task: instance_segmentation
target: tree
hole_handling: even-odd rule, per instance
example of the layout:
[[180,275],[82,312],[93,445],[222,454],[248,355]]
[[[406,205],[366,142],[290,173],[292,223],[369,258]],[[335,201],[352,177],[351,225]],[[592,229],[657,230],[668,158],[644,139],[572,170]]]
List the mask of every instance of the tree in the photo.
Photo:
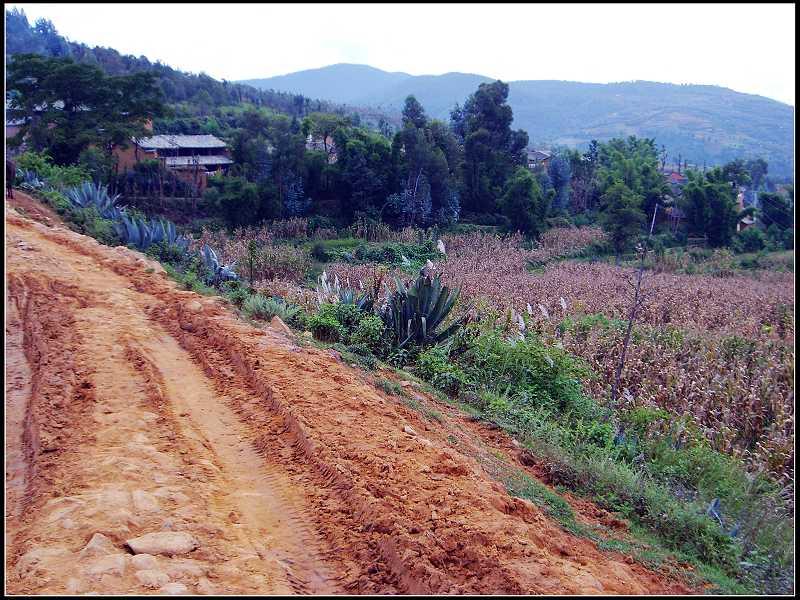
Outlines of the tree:
[[413,95],[409,95],[405,100],[402,116],[404,126],[410,124],[419,129],[424,128],[427,122],[427,117],[422,106]]
[[746,162],[741,159],[737,159],[729,162],[722,167],[722,177],[736,187],[749,185],[753,182]]
[[489,84],[481,84],[476,92],[467,99],[462,110],[457,107],[451,114],[453,131],[463,132],[464,146],[463,178],[465,191],[463,199],[465,208],[476,213],[494,213],[497,208],[497,200],[503,192],[504,186],[517,167],[525,164],[525,149],[528,143],[528,134],[521,130],[512,131],[510,126],[513,120],[512,108],[507,104],[509,86],[500,81]]
[[753,187],[756,189],[760,189],[762,183],[768,172],[768,163],[762,158],[756,158],[758,159],[748,160],[746,164],[748,172],[749,172]]
[[534,175],[526,167],[519,167],[508,182],[500,202],[502,213],[509,221],[512,229],[521,231],[527,235],[536,237],[544,231],[549,205]]
[[206,190],[203,197],[204,204],[214,213],[218,214],[225,220],[227,225],[232,228],[251,225],[257,220],[260,206],[259,190],[256,185],[241,177],[232,177],[220,176],[209,178],[209,186]]
[[57,164],[74,164],[82,151],[92,145],[100,146],[109,156],[114,145],[128,145],[132,138],[146,135],[145,124],[147,120],[165,114],[166,110],[160,90],[156,87],[154,74],[143,72],[125,76],[107,76],[97,67],[76,63],[68,58],[51,59],[36,55],[13,55],[8,70],[9,116],[25,121],[19,133],[9,143],[17,146],[25,138],[33,149],[48,152]]
[[404,224],[418,224],[427,225],[434,221],[441,224],[453,223],[458,217],[460,210],[459,196],[457,190],[457,178],[461,155],[457,139],[445,123],[437,120],[428,120],[422,108],[413,96],[408,96],[403,114],[403,128],[396,133],[392,146],[392,158],[401,188],[399,193],[391,195],[387,200],[388,216],[393,216]]
[[622,253],[631,246],[631,242],[640,234],[646,218],[640,207],[641,199],[624,182],[616,181],[606,191],[601,198],[604,208],[600,218],[600,223],[608,235],[614,249],[617,263]]
[[334,149],[330,143],[333,138],[334,133],[340,128],[347,127],[349,123],[347,119],[338,115],[326,113],[314,112],[303,119],[301,130],[304,136],[311,135],[314,139],[322,141],[324,152],[330,157]]
[[724,170],[718,167],[709,171],[704,175],[695,171],[688,171],[689,180],[682,192],[682,208],[686,215],[690,235],[706,236],[710,245],[716,247],[729,245],[736,231],[736,226],[740,216],[736,205],[735,192]]
[[552,156],[547,169],[547,173],[551,183],[555,191],[555,198],[553,204],[553,210],[559,213],[568,209],[570,197],[570,183],[572,175],[570,162],[567,156],[561,153],[557,153]]
[[597,190],[600,197],[616,182],[621,181],[637,196],[642,199],[641,208],[647,215],[652,214],[656,204],[661,203],[668,190],[667,182],[658,168],[658,152],[654,139],[643,139],[631,136],[626,139],[613,139],[606,143],[597,145]]
[[793,204],[789,199],[778,193],[760,193],[759,198],[762,218],[766,227],[774,225],[781,230],[792,228],[794,223],[793,218]]

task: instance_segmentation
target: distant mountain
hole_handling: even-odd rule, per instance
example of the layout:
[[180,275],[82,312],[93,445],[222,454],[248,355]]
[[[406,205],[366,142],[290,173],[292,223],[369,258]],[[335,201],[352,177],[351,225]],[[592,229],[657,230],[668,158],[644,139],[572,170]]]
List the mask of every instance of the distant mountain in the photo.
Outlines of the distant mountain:
[[[768,161],[770,174],[789,177],[793,172],[793,151],[794,107],[760,96],[736,92],[727,88],[703,85],[680,85],[640,81],[608,84],[599,84],[557,81],[514,81],[510,83],[509,101],[514,111],[514,126],[527,131],[535,147],[557,146],[585,147],[591,139],[605,140],[613,137],[633,135],[655,138],[674,159],[679,155],[695,164],[720,164],[735,158],[763,157]],[[370,106],[397,115],[407,95],[414,94],[431,116],[447,119],[454,103],[460,103],[482,83],[494,80],[477,74],[451,73],[436,76],[386,72],[366,65],[337,64],[266,79],[250,79],[242,82],[258,88],[297,93],[355,106]]]

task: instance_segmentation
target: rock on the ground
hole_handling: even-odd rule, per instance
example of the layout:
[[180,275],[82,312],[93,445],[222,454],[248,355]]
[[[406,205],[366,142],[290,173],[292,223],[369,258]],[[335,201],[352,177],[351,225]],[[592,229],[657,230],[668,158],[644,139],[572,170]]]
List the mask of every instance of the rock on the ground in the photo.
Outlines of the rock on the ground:
[[201,313],[203,310],[203,305],[197,300],[192,300],[186,304],[184,308],[187,312],[194,313]]
[[72,594],[79,594],[87,591],[87,586],[85,582],[77,578],[72,577],[67,580],[66,585],[66,589],[67,593]]
[[141,570],[136,572],[135,577],[143,586],[151,589],[155,589],[163,587],[170,583],[170,577],[164,572],[156,570],[146,569],[148,570]]
[[95,577],[101,577],[106,574],[118,575],[120,576],[124,575],[127,564],[128,556],[124,554],[113,554],[95,559],[85,570],[87,575]]
[[186,585],[177,582],[173,582],[163,586],[158,591],[159,594],[172,595],[180,595],[188,593],[188,589]]
[[99,532],[94,534],[88,543],[84,547],[79,554],[80,558],[99,556],[103,556],[117,552],[117,549],[108,537]]
[[151,493],[141,490],[135,490],[132,494],[133,503],[136,510],[140,512],[148,513],[153,512],[159,512],[160,508],[157,500]]
[[291,335],[291,331],[287,325],[282,321],[279,316],[274,315],[270,322],[270,327],[275,330],[285,334],[288,336]]
[[187,533],[183,532],[162,531],[162,532],[149,533],[126,541],[127,546],[136,554],[146,553],[155,555],[159,554],[168,555],[184,554],[190,552],[198,547],[199,543],[195,537]]
[[166,566],[166,571],[172,578],[180,578],[185,576],[200,577],[206,575],[206,568],[192,560],[177,560]]
[[132,556],[131,562],[134,568],[138,570],[153,570],[158,568],[158,561],[156,557],[150,554],[143,553]]
[[411,427],[407,425],[403,427],[403,431],[408,434],[413,436],[417,435],[416,431]]
[[197,584],[197,590],[200,594],[207,595],[216,595],[218,592],[216,586],[210,582],[207,578],[203,577],[204,578],[200,578]]
[[16,569],[20,576],[24,576],[31,570],[38,566],[42,561],[46,561],[50,559],[63,557],[69,554],[68,550],[64,548],[46,548],[38,547],[26,552],[18,561],[16,565]]

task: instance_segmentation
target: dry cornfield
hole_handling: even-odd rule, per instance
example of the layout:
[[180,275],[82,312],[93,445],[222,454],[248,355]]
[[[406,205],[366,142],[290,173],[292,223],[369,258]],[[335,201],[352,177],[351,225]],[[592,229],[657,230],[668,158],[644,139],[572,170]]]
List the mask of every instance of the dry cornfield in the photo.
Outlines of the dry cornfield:
[[[721,277],[648,273],[644,280],[645,302],[638,318],[643,333],[633,338],[621,384],[633,404],[662,407],[674,413],[692,415],[715,448],[743,457],[756,469],[764,468],[781,477],[793,478],[794,401],[794,295],[792,274],[757,272],[750,276]],[[631,306],[633,270],[599,262],[560,261],[547,266],[541,274],[527,270],[527,262],[560,256],[600,238],[596,230],[553,230],[540,248],[525,251],[520,236],[502,237],[480,234],[444,237],[448,258],[436,266],[447,283],[460,287],[466,302],[482,299],[497,309],[524,314],[529,327],[560,340],[568,350],[588,362],[598,376],[586,386],[595,398],[607,398],[624,331],[598,328],[582,333],[561,332],[557,325],[565,318],[577,319],[584,315],[601,314],[611,319],[626,319]],[[343,281],[368,281],[371,267],[338,264],[329,271]]]

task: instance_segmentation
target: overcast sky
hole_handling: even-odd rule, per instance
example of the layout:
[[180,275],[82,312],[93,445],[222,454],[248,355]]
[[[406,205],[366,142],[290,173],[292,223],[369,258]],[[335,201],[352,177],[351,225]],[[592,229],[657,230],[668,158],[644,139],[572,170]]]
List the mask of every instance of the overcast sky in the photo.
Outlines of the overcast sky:
[[421,74],[438,74],[454,71],[475,73],[504,80],[551,79],[601,83],[634,80],[721,85],[742,92],[762,95],[794,105],[795,69],[795,8],[793,4],[553,5],[433,5],[411,4],[367,5],[354,4],[328,5],[167,4],[152,5],[54,4],[21,4],[10,5],[23,8],[31,21],[42,16],[51,19],[60,33],[75,42],[111,47],[123,53],[159,60],[176,68],[231,80],[266,77],[343,62],[368,64],[385,70]]

